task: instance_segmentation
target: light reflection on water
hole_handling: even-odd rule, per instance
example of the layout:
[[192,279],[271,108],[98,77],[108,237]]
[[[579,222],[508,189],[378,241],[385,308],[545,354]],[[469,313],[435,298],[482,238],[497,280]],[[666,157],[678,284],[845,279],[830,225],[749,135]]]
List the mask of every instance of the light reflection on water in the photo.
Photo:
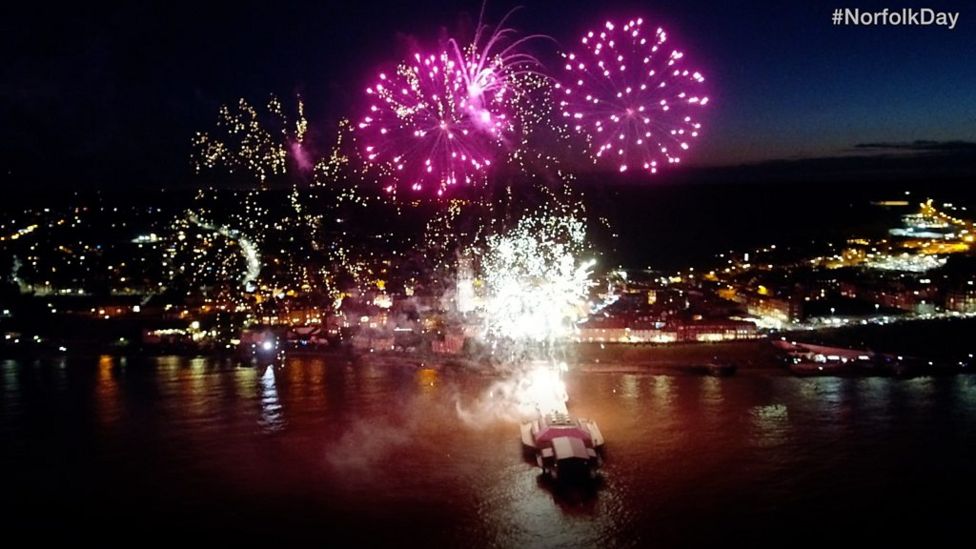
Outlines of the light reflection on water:
[[771,404],[752,407],[751,414],[755,431],[753,437],[759,447],[770,447],[784,444],[789,440],[790,432],[789,415],[787,406],[783,404]]
[[282,410],[282,406],[279,401],[276,387],[274,367],[270,365],[265,368],[265,372],[261,377],[261,418],[260,423],[267,431],[272,432],[277,431],[283,428],[285,424],[285,419]]
[[718,542],[749,524],[776,531],[784,517],[803,526],[879,508],[888,517],[900,518],[915,497],[943,497],[971,489],[976,427],[976,379],[968,377],[917,379],[849,379],[746,375],[724,378],[570,372],[567,377],[571,412],[598,420],[609,444],[601,484],[596,490],[559,491],[539,480],[538,471],[522,459],[516,425],[497,421],[470,426],[457,420],[455,402],[475,399],[492,384],[493,378],[438,369],[355,363],[323,358],[292,358],[279,367],[244,368],[227,361],[198,358],[121,359],[106,357],[45,362],[0,361],[1,426],[4,470],[18,470],[9,493],[21,496],[13,514],[63,505],[83,514],[92,495],[151,508],[131,520],[163,523],[183,509],[200,509],[184,524],[218,530],[233,522],[243,538],[260,531],[254,524],[290,525],[284,536],[344,535],[344,539],[400,541],[408,534],[441,544],[494,547],[535,546],[636,546]]
[[111,429],[121,418],[123,413],[118,380],[120,366],[110,355],[103,355],[98,358],[98,378],[95,388],[94,405],[96,418],[105,429]]

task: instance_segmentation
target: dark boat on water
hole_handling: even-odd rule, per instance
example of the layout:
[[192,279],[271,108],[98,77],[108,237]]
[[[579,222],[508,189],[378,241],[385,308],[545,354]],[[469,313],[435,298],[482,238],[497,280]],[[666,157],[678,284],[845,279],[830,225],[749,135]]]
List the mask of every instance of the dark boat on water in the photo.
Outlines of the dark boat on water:
[[792,374],[799,376],[886,376],[909,377],[924,375],[948,375],[969,372],[968,363],[964,361],[955,363],[877,352],[861,349],[853,349],[782,340],[773,341],[774,346],[783,353],[787,367]]

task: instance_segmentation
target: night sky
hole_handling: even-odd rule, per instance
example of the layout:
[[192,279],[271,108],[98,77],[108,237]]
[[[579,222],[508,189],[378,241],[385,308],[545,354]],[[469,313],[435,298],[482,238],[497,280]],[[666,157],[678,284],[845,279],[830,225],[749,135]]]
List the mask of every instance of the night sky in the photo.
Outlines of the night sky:
[[[478,15],[480,1],[366,2],[127,2],[116,5],[67,4],[65,8],[26,3],[0,8],[0,166],[4,183],[8,186],[128,188],[179,186],[192,178],[188,157],[192,132],[211,128],[220,104],[244,97],[260,103],[272,92],[284,98],[300,92],[306,102],[314,140],[326,143],[337,118],[353,115],[377,63],[397,60],[411,38],[433,46],[442,32],[455,33]],[[917,141],[956,142],[973,152],[966,142],[976,141],[976,6],[971,2],[821,1],[703,2],[595,2],[591,0],[531,0],[512,22],[525,33],[544,33],[567,45],[608,17],[642,17],[667,29],[673,41],[708,78],[712,105],[705,119],[706,135],[689,157],[689,165],[711,167],[778,159],[840,156]],[[834,7],[897,8],[909,6],[961,11],[958,27],[841,27],[830,24]],[[494,1],[489,4],[489,19],[496,20],[515,4]],[[553,46],[539,42],[540,56]],[[884,145],[870,149],[855,146],[868,143]]]

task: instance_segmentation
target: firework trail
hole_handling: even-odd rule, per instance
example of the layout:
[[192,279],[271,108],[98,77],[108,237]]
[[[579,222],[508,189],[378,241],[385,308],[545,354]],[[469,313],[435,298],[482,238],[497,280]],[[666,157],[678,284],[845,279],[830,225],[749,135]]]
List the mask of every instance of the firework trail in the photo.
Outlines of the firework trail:
[[587,140],[594,161],[613,164],[621,173],[634,168],[653,174],[664,165],[678,163],[700,133],[701,125],[695,115],[709,101],[703,90],[704,78],[700,72],[683,68],[684,53],[667,45],[668,35],[662,28],[646,33],[643,20],[639,18],[619,25],[609,21],[598,31],[589,31],[582,38],[579,52],[563,53],[563,74],[558,85],[558,104],[564,120]]
[[484,23],[486,2],[482,9],[473,39],[467,47],[463,47],[453,38],[448,40],[449,47],[459,65],[463,66],[466,88],[470,100],[475,107],[473,113],[476,118],[481,115],[479,109],[490,102],[487,98],[500,93],[508,93],[511,88],[517,88],[517,80],[522,76],[538,74],[536,69],[542,65],[538,59],[523,49],[527,43],[546,36],[540,35],[532,35],[516,38],[517,32],[514,28],[506,26],[508,19],[516,12],[517,8],[510,11],[494,26]]

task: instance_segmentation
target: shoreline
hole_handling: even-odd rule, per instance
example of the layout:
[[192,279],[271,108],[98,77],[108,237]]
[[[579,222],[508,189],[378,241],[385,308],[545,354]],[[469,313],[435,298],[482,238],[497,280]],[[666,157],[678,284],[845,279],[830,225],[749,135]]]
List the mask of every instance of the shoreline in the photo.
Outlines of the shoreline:
[[[769,337],[738,341],[673,343],[665,345],[613,343],[570,343],[565,348],[563,359],[571,372],[586,374],[625,374],[721,377],[735,376],[790,377],[910,377],[954,375],[976,373],[968,368],[930,368],[860,369],[847,367],[811,369],[791,367],[785,363]],[[90,348],[64,352],[48,349],[0,355],[0,361],[18,361],[25,365],[48,360],[96,360],[105,356],[126,360],[146,360],[177,357],[187,360],[200,359],[222,362],[238,367],[286,366],[291,359],[317,359],[347,366],[365,365],[371,367],[449,370],[468,375],[494,376],[504,372],[504,368],[493,367],[490,362],[478,357],[395,351],[358,352],[350,348],[311,348],[283,349],[281,356],[245,356],[233,351],[185,352],[189,350],[112,349],[104,351]]]

